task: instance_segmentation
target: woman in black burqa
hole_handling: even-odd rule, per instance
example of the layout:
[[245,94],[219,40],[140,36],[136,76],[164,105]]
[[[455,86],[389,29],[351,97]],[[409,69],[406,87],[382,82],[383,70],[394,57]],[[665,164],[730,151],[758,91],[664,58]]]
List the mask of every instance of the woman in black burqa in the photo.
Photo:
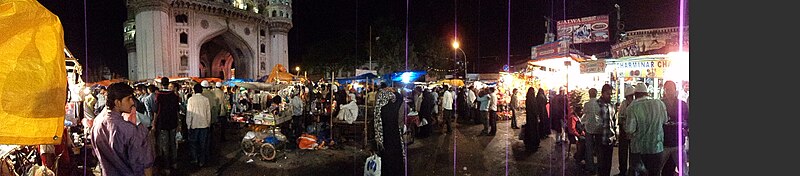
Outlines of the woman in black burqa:
[[539,120],[539,133],[540,139],[543,139],[547,137],[550,133],[550,121],[551,123],[547,109],[548,100],[542,88],[539,88],[536,97],[536,102],[535,102],[537,109],[538,114],[537,116]]
[[527,149],[535,149],[539,147],[541,137],[539,129],[539,118],[538,120],[539,113],[539,109],[536,102],[536,91],[533,87],[529,87],[526,94],[525,106],[526,110],[526,123],[523,129],[525,134],[524,141],[525,145]]
[[377,96],[376,114],[375,121],[376,141],[378,154],[381,158],[381,175],[404,175],[404,159],[405,152],[403,149],[403,143],[401,137],[401,133],[399,125],[399,111],[404,101],[402,95],[394,89],[390,87],[387,88],[386,84],[383,82]]

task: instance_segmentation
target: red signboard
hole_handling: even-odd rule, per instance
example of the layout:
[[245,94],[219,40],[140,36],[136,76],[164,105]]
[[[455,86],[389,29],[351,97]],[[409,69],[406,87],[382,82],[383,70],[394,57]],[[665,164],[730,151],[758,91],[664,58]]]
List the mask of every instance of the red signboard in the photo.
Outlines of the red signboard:
[[561,56],[566,56],[568,53],[569,43],[566,41],[554,41],[556,42],[547,43],[540,45],[532,47],[531,54],[531,58],[532,60],[541,59],[553,58]]
[[571,43],[582,43],[605,42],[609,41],[609,19],[608,15],[602,15],[598,16],[594,16],[572,19],[557,21],[557,34],[558,40],[564,40],[571,41]]

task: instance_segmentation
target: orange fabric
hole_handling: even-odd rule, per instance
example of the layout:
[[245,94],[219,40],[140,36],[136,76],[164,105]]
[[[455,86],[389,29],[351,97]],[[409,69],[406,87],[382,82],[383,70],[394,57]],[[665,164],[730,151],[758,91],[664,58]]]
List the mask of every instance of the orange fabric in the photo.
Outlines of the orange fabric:
[[316,141],[317,139],[315,136],[307,134],[303,134],[298,140],[299,148],[302,149],[314,149],[317,145]]
[[264,82],[270,83],[275,82],[276,79],[283,81],[292,81],[293,77],[295,76],[288,72],[286,68],[282,65],[280,64],[276,64],[270,72],[268,77],[266,81]]

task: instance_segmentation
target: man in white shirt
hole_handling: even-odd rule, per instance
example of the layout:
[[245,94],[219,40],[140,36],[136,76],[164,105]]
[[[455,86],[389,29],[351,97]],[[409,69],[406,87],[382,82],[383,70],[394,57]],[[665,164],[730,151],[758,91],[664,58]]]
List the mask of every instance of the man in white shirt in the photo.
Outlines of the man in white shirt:
[[444,111],[444,123],[445,123],[447,127],[447,132],[445,133],[450,134],[452,131],[451,124],[450,122],[452,118],[453,114],[453,106],[454,98],[453,87],[443,86],[446,90],[443,94],[442,100],[442,104]]
[[[598,134],[602,133],[598,115],[600,110],[598,103],[597,95],[597,91],[594,87],[588,90],[589,95],[589,99],[583,106],[583,111],[584,113],[580,120],[584,126],[587,136],[593,134]],[[587,168],[592,171],[596,171],[597,169],[595,165],[594,152],[595,146],[598,141],[594,141],[594,138],[586,137],[585,147],[586,164]]]
[[474,90],[474,86],[469,86],[469,87],[467,91],[467,96],[466,98],[467,104],[469,108],[467,111],[468,113],[467,117],[469,117],[473,119],[474,122],[477,124],[481,122],[476,119],[479,119],[475,116],[478,116],[478,107],[477,107],[475,102],[477,98]]
[[489,107],[488,106],[489,114],[489,124],[490,128],[489,135],[494,137],[497,131],[497,127],[496,123],[498,118],[497,113],[497,103],[498,99],[497,94],[495,87],[490,87],[489,90],[490,92],[489,97],[490,99],[488,103]]
[[211,122],[211,106],[208,98],[202,95],[203,87],[196,83],[193,88],[195,94],[189,98],[187,105],[186,121],[189,132],[189,141],[192,143],[191,152],[193,160],[192,163],[200,166],[200,167],[204,166],[208,158],[208,142],[206,141],[208,138],[208,129]]

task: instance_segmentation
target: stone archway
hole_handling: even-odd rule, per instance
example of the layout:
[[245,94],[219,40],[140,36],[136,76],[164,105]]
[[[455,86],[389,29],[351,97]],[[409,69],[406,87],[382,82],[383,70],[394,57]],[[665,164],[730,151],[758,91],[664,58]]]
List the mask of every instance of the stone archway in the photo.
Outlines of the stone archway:
[[211,35],[200,43],[199,62],[206,63],[204,68],[197,67],[199,68],[198,72],[199,77],[213,77],[223,79],[230,79],[233,75],[237,78],[242,78],[253,77],[255,67],[247,63],[253,63],[255,59],[251,48],[238,36],[226,30]]

